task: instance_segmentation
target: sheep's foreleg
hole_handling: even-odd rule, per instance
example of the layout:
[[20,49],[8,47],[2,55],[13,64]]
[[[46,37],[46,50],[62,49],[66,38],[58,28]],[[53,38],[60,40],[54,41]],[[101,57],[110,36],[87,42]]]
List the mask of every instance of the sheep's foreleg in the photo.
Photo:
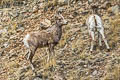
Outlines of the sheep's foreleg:
[[110,48],[107,41],[105,37],[104,32],[103,30],[100,30],[100,34],[102,35],[103,41],[104,41],[106,46],[109,51],[110,49]]
[[90,31],[91,38],[92,38],[90,51],[92,52],[93,51],[95,38],[94,37],[94,32],[92,31]]
[[33,65],[32,60],[36,50],[36,48],[32,48],[30,53],[29,56],[30,65],[33,71],[35,70],[34,66]]
[[54,45],[52,45],[52,46],[52,64],[54,68],[56,64],[55,54],[54,47]]
[[49,56],[50,60],[50,67],[52,65],[54,67],[56,63],[55,58],[54,45],[55,44],[51,44],[49,47],[49,52],[50,52]]
[[49,67],[50,66],[52,53],[51,49],[51,45],[49,45],[48,48],[49,53],[46,55],[48,55],[47,60],[47,67]]
[[25,55],[25,57],[28,61],[28,57],[29,51],[28,49]]
[[27,50],[27,52],[25,56],[28,61],[31,53],[31,51],[29,50]]
[[[45,64],[45,69],[47,69],[50,65],[50,60],[51,54],[49,46],[48,48],[46,48],[47,57],[46,66]],[[49,52],[48,53],[48,51],[49,51]]]
[[98,31],[98,36],[99,42],[100,50],[102,50],[102,44],[101,35]]

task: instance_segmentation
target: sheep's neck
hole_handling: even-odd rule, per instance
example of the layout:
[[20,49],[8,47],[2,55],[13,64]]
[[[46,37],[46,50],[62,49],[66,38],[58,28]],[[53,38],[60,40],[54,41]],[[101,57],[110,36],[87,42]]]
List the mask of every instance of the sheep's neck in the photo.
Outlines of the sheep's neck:
[[56,23],[56,32],[55,37],[55,41],[57,44],[60,39],[62,34],[62,25],[57,25]]
[[62,24],[58,23],[56,23],[56,27],[58,31],[56,32],[61,32],[62,30]]
[[59,37],[61,37],[62,33],[62,25],[60,24],[58,25],[57,26],[57,32]]

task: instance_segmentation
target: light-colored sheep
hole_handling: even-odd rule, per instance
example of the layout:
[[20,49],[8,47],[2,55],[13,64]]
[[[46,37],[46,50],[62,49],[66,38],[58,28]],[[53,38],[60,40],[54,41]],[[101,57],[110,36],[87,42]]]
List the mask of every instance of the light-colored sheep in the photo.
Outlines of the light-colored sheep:
[[101,17],[97,15],[96,11],[96,7],[94,6],[92,6],[93,12],[92,10],[92,15],[90,15],[86,21],[87,27],[88,25],[88,30],[91,37],[92,38],[90,51],[92,52],[93,50],[95,39],[95,32],[97,31],[98,32],[99,44],[101,46],[102,46],[101,39],[102,38],[105,43],[106,46],[109,51],[110,49],[110,48],[105,37],[104,33],[104,29]]

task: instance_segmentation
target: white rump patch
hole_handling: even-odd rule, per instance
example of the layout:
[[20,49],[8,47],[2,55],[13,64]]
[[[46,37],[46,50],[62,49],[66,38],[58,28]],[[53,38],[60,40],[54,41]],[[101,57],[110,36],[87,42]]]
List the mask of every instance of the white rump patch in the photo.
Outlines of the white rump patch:
[[24,44],[28,49],[29,47],[29,45],[27,40],[29,39],[30,35],[28,33],[23,40]]

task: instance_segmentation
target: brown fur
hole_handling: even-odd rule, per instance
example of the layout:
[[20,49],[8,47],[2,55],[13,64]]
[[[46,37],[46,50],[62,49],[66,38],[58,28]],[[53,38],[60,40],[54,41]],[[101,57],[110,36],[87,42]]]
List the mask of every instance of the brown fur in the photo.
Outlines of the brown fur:
[[45,30],[33,32],[28,34],[30,35],[28,39],[27,40],[28,46],[29,44],[29,54],[27,53],[28,54],[28,58],[26,59],[29,59],[31,64],[32,69],[34,70],[34,68],[32,64],[32,59],[34,55],[36,50],[37,50],[38,46],[40,48],[44,47],[48,47],[50,54],[49,53],[50,57],[52,54],[54,57],[54,48],[58,43],[61,37],[62,33],[62,29],[63,23],[62,21],[63,17],[61,20],[59,17],[57,21],[56,19],[56,24]]

